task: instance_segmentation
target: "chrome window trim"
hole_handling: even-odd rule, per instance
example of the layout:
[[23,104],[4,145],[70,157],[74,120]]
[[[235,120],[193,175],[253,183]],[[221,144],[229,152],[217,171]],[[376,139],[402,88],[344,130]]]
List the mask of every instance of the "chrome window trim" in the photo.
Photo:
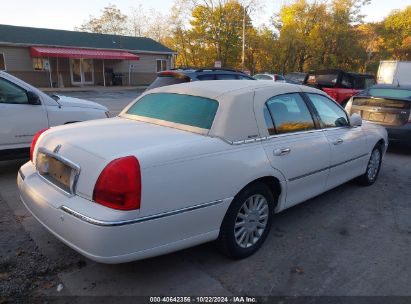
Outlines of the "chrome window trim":
[[314,130],[300,131],[287,133],[279,134],[272,135],[263,137],[258,137],[250,139],[240,140],[236,141],[232,141],[222,137],[218,137],[218,138],[231,145],[238,145],[252,143],[266,141],[270,140],[274,138],[291,136],[294,135],[305,134],[321,132],[325,131],[322,129],[312,129]]
[[75,175],[73,183],[70,186],[70,192],[68,192],[49,180],[40,173],[37,167],[37,158],[36,156],[36,169],[38,176],[39,176],[45,181],[67,196],[70,197],[74,196],[75,194],[76,187],[81,170],[81,167],[77,164],[66,158],[54,152],[52,152],[42,147],[40,147],[37,151],[37,156],[40,153],[50,156],[58,160],[64,164],[70,167],[75,171]]
[[179,214],[199,209],[216,205],[223,203],[223,199],[210,202],[192,206],[179,209],[171,211],[165,212],[143,217],[129,220],[115,221],[108,221],[98,220],[82,214],[76,211],[75,211],[68,207],[63,205],[59,209],[81,220],[96,226],[113,227],[145,222]]

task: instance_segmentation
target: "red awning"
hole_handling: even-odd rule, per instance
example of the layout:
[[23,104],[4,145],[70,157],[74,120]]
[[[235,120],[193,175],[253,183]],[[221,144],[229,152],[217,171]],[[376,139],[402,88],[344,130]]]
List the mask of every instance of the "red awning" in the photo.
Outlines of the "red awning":
[[132,60],[139,60],[139,56],[124,51],[108,50],[98,50],[75,48],[70,48],[48,47],[30,47],[30,52],[32,57],[49,57],[72,58],[80,58],[103,59],[109,59]]

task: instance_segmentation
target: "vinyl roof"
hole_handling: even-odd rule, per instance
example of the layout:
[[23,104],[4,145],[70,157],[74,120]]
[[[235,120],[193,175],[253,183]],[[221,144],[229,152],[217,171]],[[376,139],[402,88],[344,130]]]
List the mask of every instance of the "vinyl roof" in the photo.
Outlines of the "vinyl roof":
[[6,25],[0,25],[0,44],[18,44],[34,46],[36,45],[49,46],[74,47],[97,49],[110,49],[136,51],[144,52],[173,53],[174,51],[159,43],[150,38],[142,37],[123,36],[72,31],[50,29],[25,27]]

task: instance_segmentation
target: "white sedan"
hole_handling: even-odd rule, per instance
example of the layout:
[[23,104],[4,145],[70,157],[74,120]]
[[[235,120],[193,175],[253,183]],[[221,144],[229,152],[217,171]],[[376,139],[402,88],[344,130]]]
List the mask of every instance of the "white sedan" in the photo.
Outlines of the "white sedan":
[[120,263],[160,255],[206,242],[216,240],[224,253],[233,258],[244,258],[254,253],[263,243],[269,231],[274,214],[326,191],[354,178],[363,185],[372,185],[376,180],[387,145],[387,133],[383,127],[362,122],[358,115],[348,116],[346,112],[323,92],[306,86],[252,81],[201,81],[162,87],[146,92],[133,102],[116,118],[81,123],[53,128],[41,134],[33,144],[33,159],[21,167],[18,174],[18,184],[22,201],[37,220],[64,243],[92,260],[107,263]]
[[54,95],[51,97],[30,85],[15,77],[5,72],[0,71],[0,160],[10,159],[28,156],[28,150],[32,141],[34,134],[43,129],[53,126],[82,121],[108,117],[108,109],[94,102],[68,97]]

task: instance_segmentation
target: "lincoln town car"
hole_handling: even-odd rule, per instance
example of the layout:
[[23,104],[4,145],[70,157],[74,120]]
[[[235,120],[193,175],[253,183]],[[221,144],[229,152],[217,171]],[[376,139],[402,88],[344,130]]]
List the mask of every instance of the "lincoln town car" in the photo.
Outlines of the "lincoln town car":
[[357,113],[349,117],[343,108],[323,92],[314,88],[292,84],[270,82],[224,80],[220,81],[202,81],[166,86],[146,91],[128,106],[116,117],[55,127],[36,134],[32,144],[31,160],[20,168],[17,179],[22,202],[38,221],[61,241],[88,258],[103,263],[120,263],[156,256],[214,240],[225,255],[235,259],[244,258],[256,252],[266,239],[275,214],[353,179],[361,185],[371,185],[376,181],[387,146],[387,132],[380,126],[362,121]]

